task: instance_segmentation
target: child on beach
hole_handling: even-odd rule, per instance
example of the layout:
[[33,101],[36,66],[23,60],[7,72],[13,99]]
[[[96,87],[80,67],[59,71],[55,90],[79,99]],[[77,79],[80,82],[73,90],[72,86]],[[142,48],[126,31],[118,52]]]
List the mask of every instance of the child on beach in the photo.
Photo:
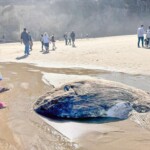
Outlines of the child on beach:
[[68,45],[71,45],[71,33],[68,33]]
[[44,48],[43,35],[42,33],[41,36],[41,40],[40,38],[41,44],[41,49],[43,50],[41,50],[43,53]]
[[68,45],[68,36],[67,31],[64,35],[65,45]]
[[51,38],[52,46],[52,50],[55,50],[56,49],[55,44],[56,41],[55,40],[54,33]]
[[33,43],[33,40],[31,35],[29,31],[28,33],[29,37],[29,47],[32,52]]

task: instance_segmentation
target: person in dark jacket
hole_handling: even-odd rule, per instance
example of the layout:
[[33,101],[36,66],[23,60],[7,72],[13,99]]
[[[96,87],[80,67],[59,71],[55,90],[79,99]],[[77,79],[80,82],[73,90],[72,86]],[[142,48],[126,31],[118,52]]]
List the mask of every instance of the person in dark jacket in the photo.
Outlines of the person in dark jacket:
[[72,42],[72,47],[75,47],[75,32],[73,30],[70,35]]
[[25,55],[29,55],[29,43],[30,41],[29,36],[26,30],[26,28],[24,28],[24,30],[21,34],[21,45],[23,41],[24,45],[25,45],[25,52],[24,50]]

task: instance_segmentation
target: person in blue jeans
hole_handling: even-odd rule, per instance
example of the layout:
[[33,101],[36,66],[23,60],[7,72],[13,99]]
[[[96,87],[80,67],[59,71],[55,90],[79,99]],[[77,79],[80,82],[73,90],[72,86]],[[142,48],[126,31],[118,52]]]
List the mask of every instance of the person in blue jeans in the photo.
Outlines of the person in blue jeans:
[[29,43],[30,45],[29,41],[30,43],[30,38],[26,30],[26,28],[24,28],[24,30],[21,34],[21,44],[23,42],[25,46],[25,52],[24,50],[25,55],[29,55]]
[[138,48],[140,48],[140,40],[142,43],[142,47],[144,47],[144,33],[145,33],[144,29],[144,25],[141,25],[141,27],[139,27],[137,31],[138,39]]
[[140,48],[140,42],[142,42],[142,47],[144,47],[144,37],[138,37],[138,48]]

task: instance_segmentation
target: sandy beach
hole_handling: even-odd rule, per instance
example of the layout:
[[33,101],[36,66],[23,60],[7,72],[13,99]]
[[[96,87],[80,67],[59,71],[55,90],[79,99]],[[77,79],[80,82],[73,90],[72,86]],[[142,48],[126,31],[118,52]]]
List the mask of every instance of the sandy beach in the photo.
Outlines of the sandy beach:
[[[72,150],[76,149],[87,150],[93,149],[94,150],[98,150],[99,148],[107,150],[149,150],[150,144],[150,117],[140,116],[130,119],[124,121],[103,123],[98,126],[105,130],[88,132],[77,138],[71,141],[57,130],[56,130],[41,119],[33,110],[33,104],[38,98],[40,96],[51,90],[55,85],[59,86],[60,84],[77,79],[96,77],[96,75],[102,75],[101,78],[110,71],[116,72],[124,74],[127,73],[132,75],[133,79],[137,76],[141,78],[147,77],[145,83],[142,85],[142,80],[140,81],[142,86],[145,87],[147,92],[150,92],[150,87],[146,85],[149,84],[150,66],[150,49],[142,48],[137,48],[137,38],[135,35],[125,36],[108,37],[92,39],[82,39],[76,41],[76,48],[72,48],[71,46],[65,46],[64,41],[56,41],[56,45],[57,49],[54,51],[50,50],[49,54],[43,54],[41,51],[41,42],[34,42],[33,49],[28,57],[24,57],[24,46],[19,43],[0,44],[0,71],[5,79],[0,84],[2,86],[8,87],[10,90],[4,93],[0,94],[0,100],[5,101],[8,107],[0,110],[0,150]],[[70,79],[68,75],[72,77]]]
[[56,47],[57,47],[56,51],[52,51],[48,54],[44,54],[40,53],[41,47],[40,42],[34,42],[33,50],[28,58],[25,59],[21,56],[25,55],[23,50],[25,48],[20,43],[8,44],[0,44],[0,62],[17,62],[34,63],[40,66],[54,67],[69,68],[75,67],[90,68],[96,68],[117,71],[132,73],[139,74],[145,74],[150,75],[150,70],[149,63],[150,53],[149,49],[141,48],[137,48],[137,35],[131,35],[129,36],[121,36],[109,37],[90,39],[76,40],[76,49],[69,46],[65,46],[65,43],[62,41],[56,41]]

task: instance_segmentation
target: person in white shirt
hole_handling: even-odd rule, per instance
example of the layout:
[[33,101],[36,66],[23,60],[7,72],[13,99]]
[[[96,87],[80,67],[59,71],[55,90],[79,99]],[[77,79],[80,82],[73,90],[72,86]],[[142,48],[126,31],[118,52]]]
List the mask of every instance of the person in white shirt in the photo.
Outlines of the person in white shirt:
[[149,28],[148,28],[146,33],[146,37],[148,41],[148,46],[150,46],[150,25]]
[[47,54],[49,51],[49,44],[50,40],[49,35],[45,32],[43,36],[43,41]]
[[138,48],[140,48],[140,41],[142,41],[142,47],[144,47],[144,33],[145,33],[144,29],[144,25],[141,25],[141,27],[139,27],[137,31],[138,39]]

